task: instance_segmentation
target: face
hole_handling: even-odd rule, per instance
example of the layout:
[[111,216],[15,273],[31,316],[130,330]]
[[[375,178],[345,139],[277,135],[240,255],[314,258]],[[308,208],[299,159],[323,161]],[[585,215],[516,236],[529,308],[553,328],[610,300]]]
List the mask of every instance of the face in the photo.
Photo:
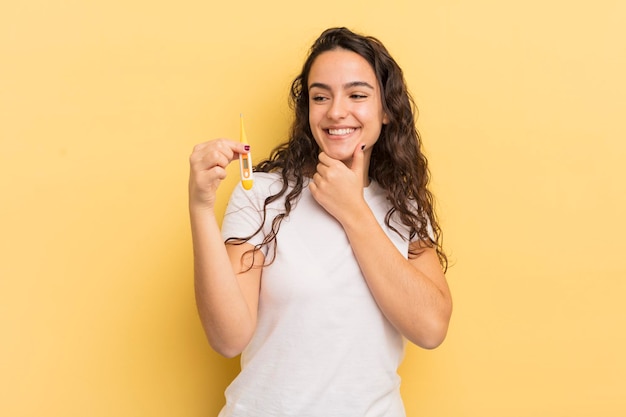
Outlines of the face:
[[322,53],[315,60],[311,68],[308,79],[309,105],[309,122],[314,138],[321,149],[331,157],[343,161],[349,166],[356,147],[362,144],[366,145],[365,151],[366,163],[369,164],[371,149],[378,139],[383,125],[389,121],[383,111],[380,87],[373,69],[365,59],[354,52],[342,49],[337,49]]

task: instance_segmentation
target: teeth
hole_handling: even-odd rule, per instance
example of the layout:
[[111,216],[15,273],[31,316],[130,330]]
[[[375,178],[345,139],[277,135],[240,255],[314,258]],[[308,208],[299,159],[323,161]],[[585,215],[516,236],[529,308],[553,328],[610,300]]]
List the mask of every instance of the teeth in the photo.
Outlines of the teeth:
[[329,129],[329,134],[334,135],[346,135],[353,132],[356,129],[352,128],[344,128],[340,129]]

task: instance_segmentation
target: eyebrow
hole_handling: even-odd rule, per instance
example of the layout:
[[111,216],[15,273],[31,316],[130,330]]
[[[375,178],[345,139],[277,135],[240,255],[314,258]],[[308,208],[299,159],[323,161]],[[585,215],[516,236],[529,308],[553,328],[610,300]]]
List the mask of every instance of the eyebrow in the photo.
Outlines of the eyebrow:
[[[374,90],[374,87],[370,84],[364,81],[355,81],[344,84],[342,88],[347,89],[355,87],[365,87]],[[328,84],[321,83],[316,82],[309,85],[309,90],[313,88],[318,88],[326,90],[331,90],[331,88]]]

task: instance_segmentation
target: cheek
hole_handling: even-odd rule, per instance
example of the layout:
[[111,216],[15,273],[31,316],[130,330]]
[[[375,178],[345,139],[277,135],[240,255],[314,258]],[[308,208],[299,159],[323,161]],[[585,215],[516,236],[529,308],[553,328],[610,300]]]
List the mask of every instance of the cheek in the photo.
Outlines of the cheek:
[[319,145],[320,141],[320,137],[318,137],[324,133],[321,131],[320,124],[323,119],[323,114],[319,111],[309,110],[309,126],[314,138]]
[[321,109],[317,106],[310,106],[309,109],[308,116],[311,127],[315,127],[319,122],[323,116]]
[[309,127],[315,141],[318,145],[319,146],[321,146],[320,141],[320,137],[319,139],[320,133],[319,122],[320,120],[318,116],[315,112],[309,111]]
[[371,125],[371,127],[375,128],[375,125],[382,125],[384,122],[384,116],[381,108],[380,110],[376,108],[369,107],[367,108],[362,108],[355,112],[355,116],[360,119],[363,123],[367,123]]

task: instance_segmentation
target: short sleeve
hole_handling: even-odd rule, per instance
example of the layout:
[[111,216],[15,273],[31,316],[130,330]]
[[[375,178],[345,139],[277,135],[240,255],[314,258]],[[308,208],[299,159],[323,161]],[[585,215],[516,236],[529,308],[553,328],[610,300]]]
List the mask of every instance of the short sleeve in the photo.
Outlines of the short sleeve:
[[[427,223],[426,226],[426,230],[430,239],[434,242],[435,240],[436,242],[435,235],[431,222],[430,218],[426,217],[424,212],[422,213],[425,217]],[[413,236],[412,242],[415,242],[423,239],[416,234],[415,236]],[[416,202],[414,205],[414,209],[417,211],[418,210]]]
[[[256,174],[255,183],[251,190],[245,190],[242,186],[240,182],[238,182],[232,193],[224,215],[221,230],[222,237],[224,241],[230,238],[247,238],[253,236],[247,241],[254,246],[261,244],[268,231],[267,224],[270,223],[277,213],[272,207],[268,207],[266,217],[268,220],[263,225],[264,209],[264,201],[271,193],[277,182],[270,177],[266,177]],[[262,249],[265,256],[267,256],[267,247]]]
[[[396,211],[391,218],[391,224],[398,230],[402,230],[406,228],[406,226],[402,224],[399,219],[399,215]],[[435,240],[435,236],[430,219],[427,217],[425,217],[427,223],[426,226],[426,230],[430,239],[434,241]],[[411,200],[411,208],[416,214],[419,210],[416,200]],[[414,243],[423,239],[417,233],[410,238],[410,242]]]

